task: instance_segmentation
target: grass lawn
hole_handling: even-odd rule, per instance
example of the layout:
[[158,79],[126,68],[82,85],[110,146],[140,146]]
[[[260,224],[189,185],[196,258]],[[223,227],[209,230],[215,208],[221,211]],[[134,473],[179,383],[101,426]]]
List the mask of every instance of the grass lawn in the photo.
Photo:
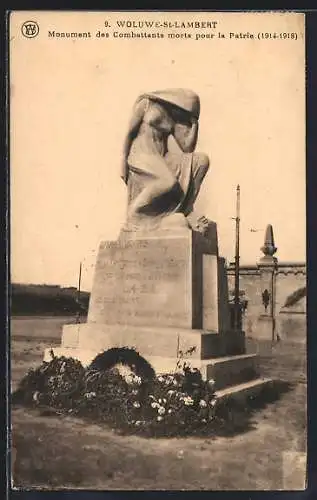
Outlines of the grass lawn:
[[[168,439],[147,439],[135,436],[120,436],[110,429],[78,419],[47,414],[43,411],[16,407],[12,409],[13,446],[16,450],[16,459],[13,474],[15,488],[62,488],[140,490],[170,489],[179,490],[255,490],[288,488],[283,481],[283,451],[306,452],[306,409],[305,346],[278,346],[271,356],[263,356],[260,361],[264,371],[272,377],[292,381],[292,387],[277,400],[251,414],[245,415],[232,424],[230,432],[215,437]],[[62,324],[71,320],[67,318],[21,318],[12,321],[12,383],[13,389],[29,367],[40,364],[44,348],[50,345],[59,344]],[[298,478],[295,473],[290,488],[303,488],[303,471]]]

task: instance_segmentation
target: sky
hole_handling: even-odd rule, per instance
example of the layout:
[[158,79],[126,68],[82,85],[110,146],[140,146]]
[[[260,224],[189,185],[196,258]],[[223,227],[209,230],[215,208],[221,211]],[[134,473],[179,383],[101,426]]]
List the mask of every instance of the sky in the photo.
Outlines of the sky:
[[[96,254],[101,240],[115,240],[125,219],[126,205],[126,186],[120,178],[120,161],[123,142],[134,101],[143,92],[181,87],[193,89],[201,98],[200,134],[196,150],[207,153],[210,158],[210,169],[203,183],[195,208],[217,223],[220,253],[230,261],[234,258],[234,226],[236,185],[241,186],[241,263],[254,263],[260,258],[266,224],[273,224],[278,260],[283,261],[305,261],[305,75],[304,20],[302,14],[178,13],[115,13],[33,12],[16,12],[11,18],[10,69],[11,274],[12,282],[77,285],[79,265],[83,261],[82,288],[90,290]],[[135,19],[202,20],[216,20],[215,39],[124,39],[112,38],[117,19]],[[228,37],[230,33],[297,33],[297,39],[238,39]],[[48,30],[91,32],[90,39],[67,39],[48,37]],[[20,27],[27,18],[36,20],[40,28],[39,35],[31,40],[22,36]],[[94,34],[102,28],[106,19],[112,26],[109,38],[95,38]],[[225,39],[218,38],[218,30],[226,35]],[[197,29],[184,30],[195,35]]]

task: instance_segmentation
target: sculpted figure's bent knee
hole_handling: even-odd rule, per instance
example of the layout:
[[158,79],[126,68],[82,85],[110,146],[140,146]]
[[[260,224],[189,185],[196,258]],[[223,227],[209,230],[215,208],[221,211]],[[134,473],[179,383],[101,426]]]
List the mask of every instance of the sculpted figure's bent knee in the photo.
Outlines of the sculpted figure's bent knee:
[[[173,89],[142,94],[137,100],[134,107],[128,133],[125,141],[121,176],[129,188],[128,216],[127,221],[138,225],[139,221],[145,218],[163,217],[175,213],[182,213],[187,219],[190,226],[199,224],[203,225],[208,223],[206,218],[193,217],[193,207],[204,178],[209,168],[209,158],[205,153],[194,153],[198,136],[198,123],[200,112],[200,101],[198,95],[188,89]],[[174,140],[174,149],[170,148],[170,140]]]

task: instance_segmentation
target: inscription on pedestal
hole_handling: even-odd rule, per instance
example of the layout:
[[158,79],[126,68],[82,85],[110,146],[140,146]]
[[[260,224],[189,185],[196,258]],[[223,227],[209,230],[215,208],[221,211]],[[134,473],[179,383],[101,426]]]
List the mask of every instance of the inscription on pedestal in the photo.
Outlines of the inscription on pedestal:
[[89,311],[88,321],[115,324],[148,325],[191,327],[192,317],[191,297],[192,293],[190,240],[186,238],[167,239],[154,239],[120,242],[108,242],[101,244],[96,265],[95,276]]

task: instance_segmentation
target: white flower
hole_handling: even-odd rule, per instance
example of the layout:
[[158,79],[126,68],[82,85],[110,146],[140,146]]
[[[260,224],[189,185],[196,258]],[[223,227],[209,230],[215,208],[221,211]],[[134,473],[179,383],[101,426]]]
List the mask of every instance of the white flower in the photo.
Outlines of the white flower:
[[136,427],[137,426],[138,426],[142,424],[142,422],[138,420],[135,422]]
[[165,384],[168,385],[169,385],[174,382],[175,379],[173,375],[168,375],[165,380]]
[[169,409],[168,412],[170,415],[172,413],[172,409]]
[[138,390],[136,389],[134,389],[131,391],[132,395],[137,395],[138,394]]
[[131,384],[133,381],[133,375],[131,374],[129,374],[124,377],[126,382],[126,383]]
[[165,408],[161,406],[158,408],[158,411],[159,415],[164,415],[165,413]]
[[165,379],[161,376],[159,376],[158,379],[159,382],[163,382],[164,380]]
[[84,394],[85,398],[90,399],[96,396],[96,393],[94,392],[89,392]]
[[166,398],[163,398],[163,402],[165,405],[167,401]]
[[168,396],[172,396],[175,392],[174,390],[169,390],[167,393]]
[[211,386],[215,385],[215,380],[211,378],[211,379],[208,380],[208,384]]
[[140,408],[141,405],[140,404],[138,401],[136,401],[133,403],[133,407],[138,408]]
[[207,423],[207,420],[205,418],[200,421],[203,423]]
[[137,385],[141,385],[142,381],[141,377],[136,375],[134,377],[134,381]]
[[176,380],[174,378],[173,383],[173,385],[177,386],[178,384]]
[[214,407],[217,403],[216,400],[212,400],[211,402],[210,400],[210,406]]
[[33,394],[33,400],[37,402],[38,401],[40,392],[39,391],[35,391]]
[[156,402],[152,402],[151,405],[151,407],[155,409],[155,408],[159,408],[161,406]]
[[162,403],[162,399],[161,398],[157,401],[161,404]]
[[162,421],[163,419],[163,417],[162,416],[158,416],[157,419],[157,421]]
[[184,404],[188,406],[193,405],[194,401],[190,396],[186,396],[188,397],[184,397]]
[[203,399],[201,399],[199,403],[200,407],[204,408],[205,406],[206,408],[207,404],[205,400]]

